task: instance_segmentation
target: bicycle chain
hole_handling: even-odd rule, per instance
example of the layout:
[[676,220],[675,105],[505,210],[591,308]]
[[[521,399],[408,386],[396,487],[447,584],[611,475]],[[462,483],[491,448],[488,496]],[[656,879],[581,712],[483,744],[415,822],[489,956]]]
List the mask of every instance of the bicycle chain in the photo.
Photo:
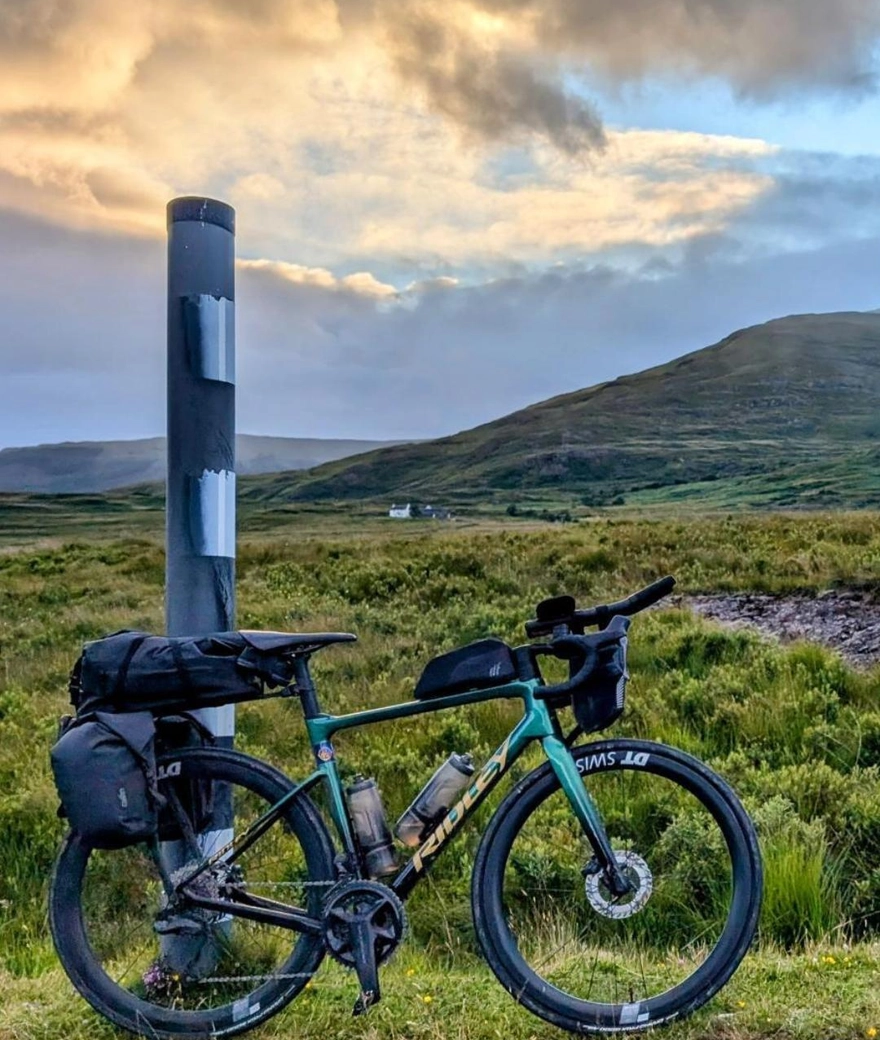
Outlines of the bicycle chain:
[[313,973],[292,973],[288,974],[270,974],[218,977],[212,977],[195,980],[200,984],[212,984],[244,982],[254,982],[264,980],[305,978],[309,979],[313,977]]
[[285,882],[253,881],[247,881],[248,887],[260,886],[265,887],[299,887],[303,888],[314,887],[329,887],[337,884],[337,880],[327,880],[329,881]]

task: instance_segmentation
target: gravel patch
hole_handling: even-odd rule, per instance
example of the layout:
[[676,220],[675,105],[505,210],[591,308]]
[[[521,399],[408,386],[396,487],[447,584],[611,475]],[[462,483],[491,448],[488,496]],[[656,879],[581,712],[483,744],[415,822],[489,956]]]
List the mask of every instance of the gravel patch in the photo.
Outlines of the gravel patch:
[[865,668],[880,662],[880,602],[869,592],[831,590],[815,595],[725,594],[679,597],[677,603],[703,616],[733,627],[750,627],[782,641],[807,640],[824,645],[837,651],[851,664]]

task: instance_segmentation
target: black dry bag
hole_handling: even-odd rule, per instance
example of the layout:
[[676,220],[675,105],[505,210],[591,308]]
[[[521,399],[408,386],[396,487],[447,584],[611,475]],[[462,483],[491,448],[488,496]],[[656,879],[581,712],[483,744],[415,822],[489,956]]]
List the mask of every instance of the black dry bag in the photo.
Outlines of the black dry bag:
[[487,638],[472,643],[434,658],[426,665],[414,691],[415,698],[420,700],[434,698],[474,689],[482,689],[505,684],[517,678],[516,662],[512,650],[501,639]]
[[164,637],[133,631],[122,631],[106,637],[87,643],[71,674],[70,687],[71,701],[79,715],[93,711],[134,712],[148,710],[158,715],[176,714],[184,711],[256,699],[263,696],[265,688],[288,685],[293,679],[293,664],[289,653],[261,650],[257,633],[226,632],[200,637]]
[[94,712],[68,722],[50,753],[53,774],[63,809],[72,829],[93,847],[107,849],[116,848],[151,839],[157,834],[159,806],[162,801],[156,786],[155,740],[155,722],[149,711],[120,714]]

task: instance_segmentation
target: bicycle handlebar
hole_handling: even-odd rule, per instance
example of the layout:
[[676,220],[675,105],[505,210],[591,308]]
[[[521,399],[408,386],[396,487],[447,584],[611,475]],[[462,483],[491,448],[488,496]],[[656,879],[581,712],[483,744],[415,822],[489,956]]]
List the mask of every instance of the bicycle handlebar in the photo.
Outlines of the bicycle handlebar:
[[674,577],[668,575],[626,598],[619,601],[582,610],[575,609],[575,600],[569,596],[562,596],[543,601],[536,609],[537,617],[525,623],[526,634],[531,638],[552,634],[557,627],[564,626],[576,633],[582,633],[586,626],[595,625],[602,629],[614,615],[630,616],[657,602],[671,592],[676,583]]
[[638,591],[627,598],[613,603],[575,612],[575,617],[580,621],[586,624],[594,624],[599,623],[615,615],[630,616],[637,613],[660,600],[670,593],[676,584],[675,577],[667,576]]
[[626,632],[630,624],[629,619],[619,615],[605,631],[588,635],[566,635],[558,637],[544,647],[534,648],[540,653],[544,653],[563,659],[573,659],[583,657],[577,670],[569,679],[561,683],[541,688],[539,695],[542,699],[570,693],[581,687],[587,680],[597,663],[599,651],[607,646],[615,644]]
[[567,646],[579,653],[583,653],[583,661],[578,671],[567,680],[559,684],[543,687],[540,691],[540,696],[544,698],[568,693],[584,683],[596,664],[598,653],[596,649],[586,641],[588,637],[573,635],[556,638],[553,642],[552,647],[548,647],[548,652],[554,656],[563,657],[557,651]]

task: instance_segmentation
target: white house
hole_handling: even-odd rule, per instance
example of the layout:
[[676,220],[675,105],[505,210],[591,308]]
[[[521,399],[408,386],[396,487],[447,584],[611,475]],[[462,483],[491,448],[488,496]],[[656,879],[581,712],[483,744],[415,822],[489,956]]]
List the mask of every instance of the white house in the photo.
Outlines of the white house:
[[412,518],[412,504],[408,503],[406,505],[402,505],[392,504],[392,505],[389,511],[389,517],[394,518]]

